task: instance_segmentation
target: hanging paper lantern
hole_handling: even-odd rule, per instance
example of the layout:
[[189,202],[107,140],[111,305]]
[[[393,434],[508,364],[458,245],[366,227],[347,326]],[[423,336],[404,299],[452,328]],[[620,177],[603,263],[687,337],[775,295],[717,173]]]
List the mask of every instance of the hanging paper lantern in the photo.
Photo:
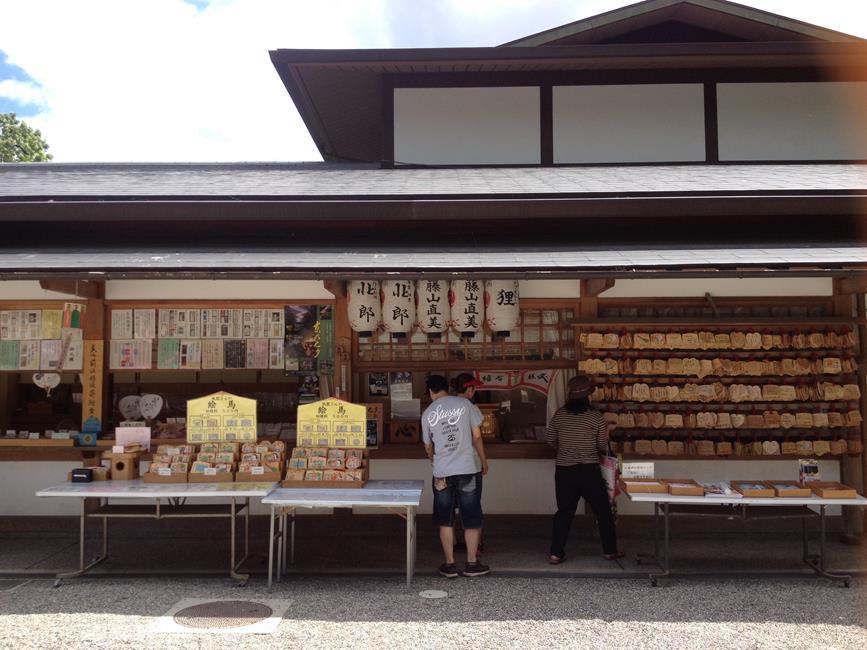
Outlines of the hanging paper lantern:
[[485,280],[485,308],[486,322],[491,331],[497,336],[508,336],[511,331],[517,328],[520,316],[519,301],[519,284],[517,280]]
[[452,315],[452,325],[460,334],[462,338],[473,338],[481,328],[484,320],[483,281],[465,279],[463,280],[452,280],[450,287],[450,300]]
[[353,280],[348,283],[347,296],[348,294],[347,307],[350,327],[364,337],[370,337],[378,328],[381,321],[380,284],[378,280]]
[[420,330],[430,336],[438,336],[447,331],[450,325],[451,317],[451,309],[449,297],[449,282],[444,280],[419,280],[416,285],[417,318]]
[[416,321],[415,282],[411,280],[386,280],[381,283],[383,328],[397,338],[405,337],[411,331]]

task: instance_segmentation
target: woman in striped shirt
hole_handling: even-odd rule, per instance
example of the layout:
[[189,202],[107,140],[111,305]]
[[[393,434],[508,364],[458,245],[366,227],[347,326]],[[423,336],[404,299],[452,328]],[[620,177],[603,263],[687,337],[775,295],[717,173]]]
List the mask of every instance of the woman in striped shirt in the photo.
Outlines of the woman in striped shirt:
[[570,380],[568,400],[552,417],[547,428],[547,442],[556,449],[555,474],[555,490],[558,510],[554,516],[549,561],[552,565],[565,561],[565,546],[579,501],[583,497],[590,505],[596,515],[605,558],[611,560],[623,557],[624,553],[618,551],[617,546],[615,525],[606,485],[600,471],[599,456],[608,453],[608,426],[601,413],[590,406],[589,396],[593,390],[593,382],[588,376],[578,375]]

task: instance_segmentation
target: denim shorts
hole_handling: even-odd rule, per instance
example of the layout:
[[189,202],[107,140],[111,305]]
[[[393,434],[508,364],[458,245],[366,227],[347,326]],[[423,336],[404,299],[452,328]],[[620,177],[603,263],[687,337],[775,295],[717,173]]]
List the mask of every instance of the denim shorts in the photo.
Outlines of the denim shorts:
[[455,475],[440,479],[432,477],[433,498],[433,524],[439,526],[453,526],[454,510],[455,504],[459,506],[464,529],[482,529],[482,512],[481,505],[482,483],[482,473]]

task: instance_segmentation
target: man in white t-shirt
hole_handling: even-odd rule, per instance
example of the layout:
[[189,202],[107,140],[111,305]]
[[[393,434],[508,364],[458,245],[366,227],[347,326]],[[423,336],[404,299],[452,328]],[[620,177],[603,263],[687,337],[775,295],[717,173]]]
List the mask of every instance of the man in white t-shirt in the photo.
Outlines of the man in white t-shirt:
[[[481,492],[483,475],[487,474],[488,465],[481,436],[481,413],[466,398],[448,395],[448,381],[440,375],[430,375],[427,386],[432,402],[421,417],[424,446],[433,466],[432,484],[434,501],[433,522],[439,526],[441,543],[446,562],[438,568],[441,575],[451,578],[459,576],[454,559],[454,502],[458,501],[467,547],[467,560],[463,575],[470,577],[481,576],[490,572],[490,568],[478,561],[477,552],[482,526]],[[476,465],[473,451],[478,455],[481,465],[480,471]]]

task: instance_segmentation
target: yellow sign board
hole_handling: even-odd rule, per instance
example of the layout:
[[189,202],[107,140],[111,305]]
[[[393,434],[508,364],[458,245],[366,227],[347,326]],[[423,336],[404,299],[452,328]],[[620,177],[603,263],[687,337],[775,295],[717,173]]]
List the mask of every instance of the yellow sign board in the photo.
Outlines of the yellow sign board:
[[187,441],[191,443],[230,441],[257,441],[257,401],[221,391],[201,398],[187,400]]
[[103,352],[104,342],[100,340],[85,340],[84,345],[84,357],[82,377],[82,431],[88,421],[97,425],[101,432],[103,389]]
[[354,404],[337,399],[326,399],[298,407],[298,421],[297,438],[299,446],[339,447],[362,448],[366,447],[366,428],[367,412],[365,406]]

